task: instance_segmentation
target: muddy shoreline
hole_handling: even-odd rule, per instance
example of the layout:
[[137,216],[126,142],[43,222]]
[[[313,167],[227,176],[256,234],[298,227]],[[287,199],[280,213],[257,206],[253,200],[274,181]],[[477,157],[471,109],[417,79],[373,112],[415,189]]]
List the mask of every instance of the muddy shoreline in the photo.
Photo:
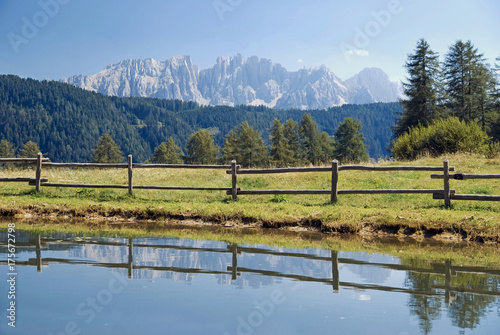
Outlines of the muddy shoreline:
[[429,240],[456,242],[475,242],[483,244],[500,244],[500,235],[487,235],[480,231],[474,231],[458,227],[446,227],[435,223],[423,224],[393,223],[382,223],[366,221],[356,225],[341,223],[325,223],[318,219],[303,218],[295,221],[270,221],[250,217],[221,215],[203,216],[182,212],[172,213],[159,211],[151,209],[143,210],[130,210],[98,206],[90,206],[83,209],[63,208],[46,206],[42,205],[33,205],[17,208],[0,208],[0,218],[4,221],[8,220],[25,221],[41,220],[56,223],[71,220],[77,220],[81,222],[98,222],[113,226],[145,223],[143,224],[174,222],[187,226],[212,226],[239,229],[260,229],[264,230],[271,229],[300,232],[312,232],[330,235],[357,235],[365,237],[382,238],[390,237],[399,238],[406,238],[414,240]]

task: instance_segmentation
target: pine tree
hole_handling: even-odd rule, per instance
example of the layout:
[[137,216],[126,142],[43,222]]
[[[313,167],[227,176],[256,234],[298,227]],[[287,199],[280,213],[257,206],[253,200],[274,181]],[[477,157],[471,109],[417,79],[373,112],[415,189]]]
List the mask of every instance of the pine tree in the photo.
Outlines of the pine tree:
[[305,113],[300,123],[299,136],[300,134],[302,152],[304,159],[308,162],[314,165],[318,164],[322,155],[320,146],[318,142],[318,136],[319,136],[316,124],[309,113]]
[[225,139],[223,152],[225,161],[236,160],[238,164],[247,167],[265,166],[268,160],[267,153],[267,148],[259,132],[252,127],[246,121],[231,131]]
[[493,91],[491,97],[492,101],[491,106],[491,127],[490,134],[495,141],[500,141],[500,57],[496,57],[496,62],[493,69]]
[[[15,156],[15,150],[12,143],[5,139],[0,141],[0,158],[14,158]],[[7,164],[0,164],[0,168],[1,167],[5,166],[11,168],[13,164],[9,163]]]
[[444,74],[449,107],[452,113],[457,116],[462,120],[470,121],[473,120],[482,120],[484,129],[486,126],[486,110],[494,89],[494,80],[493,74],[485,60],[483,54],[478,53],[478,49],[469,41],[465,42],[458,40],[455,44],[451,46],[444,63]]
[[301,149],[301,144],[299,132],[299,123],[291,119],[288,119],[284,125],[283,131],[285,139],[287,140],[288,148],[290,151],[291,155],[287,164],[287,166],[298,166],[303,164],[303,159]]
[[334,151],[334,155],[341,163],[367,161],[369,157],[366,152],[366,147],[364,143],[364,136],[360,131],[362,126],[359,121],[349,117],[339,124],[338,128],[335,133],[336,147]]
[[295,161],[295,153],[291,148],[288,140],[285,135],[285,127],[278,119],[274,119],[272,126],[269,130],[271,134],[270,139],[271,144],[270,149],[270,159],[272,164],[278,167],[283,167],[290,166],[294,165]]
[[182,152],[180,147],[176,145],[172,137],[170,137],[167,142],[168,143],[163,142],[155,149],[153,157],[152,162],[156,164],[182,164],[182,158],[181,160]]
[[40,150],[38,147],[37,143],[36,143],[32,141],[27,141],[29,142],[26,142],[23,148],[19,150],[18,157],[21,158],[36,158]]
[[238,137],[235,132],[234,130],[230,130],[229,132],[224,140],[223,149],[222,148],[223,159],[226,164],[229,164],[232,160],[236,160],[239,164],[241,161],[241,155],[238,144]]
[[407,98],[401,102],[403,109],[401,116],[393,130],[396,138],[408,131],[412,127],[418,126],[419,124],[426,125],[433,120],[440,117],[441,111],[439,105],[439,89],[438,80],[440,73],[438,54],[430,49],[429,45],[424,39],[420,39],[417,44],[414,54],[410,54],[405,64],[405,67],[408,73],[407,82],[403,83],[404,92]]
[[217,161],[217,154],[219,153],[219,149],[214,143],[214,141],[208,130],[204,129],[200,129],[192,134],[187,141],[186,146],[187,155],[184,160],[189,164],[215,164]]
[[5,139],[0,141],[0,158],[11,158],[15,157],[15,150],[12,143]]
[[114,141],[110,135],[106,133],[98,139],[98,143],[95,149],[93,149],[93,162],[98,163],[118,163],[122,162],[124,158],[123,153],[118,145]]
[[320,163],[326,164],[330,162],[332,160],[335,148],[335,141],[325,132],[323,132],[319,134],[318,139],[318,143],[321,150],[321,154],[319,158]]

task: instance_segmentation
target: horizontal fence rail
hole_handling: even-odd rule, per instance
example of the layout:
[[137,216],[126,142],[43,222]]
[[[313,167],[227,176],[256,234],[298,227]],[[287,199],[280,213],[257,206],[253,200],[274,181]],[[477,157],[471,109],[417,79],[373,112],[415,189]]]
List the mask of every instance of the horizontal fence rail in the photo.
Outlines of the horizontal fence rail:
[[[402,166],[398,166],[378,167],[374,166],[352,165],[345,165],[337,167],[339,171],[348,170],[371,171],[443,171],[442,167]],[[240,169],[236,172],[239,174],[271,174],[280,173],[315,172],[328,172],[332,171],[332,167],[296,167],[292,168],[280,168],[258,169]],[[454,171],[454,167],[450,167],[450,171]],[[231,174],[230,169],[225,173]]]
[[[336,203],[339,195],[366,195],[389,194],[432,194],[434,199],[444,199],[445,207],[450,207],[451,200],[465,200],[500,201],[500,195],[480,195],[458,194],[455,189],[450,189],[449,180],[488,179],[500,179],[500,174],[481,174],[449,173],[455,171],[454,167],[449,165],[448,160],[443,161],[443,167],[437,166],[376,166],[354,165],[339,165],[338,161],[332,160],[332,166],[244,169],[233,160],[230,165],[171,164],[151,164],[133,163],[131,154],[127,158],[127,163],[60,163],[52,162],[40,154],[35,158],[0,158],[0,164],[11,163],[36,163],[35,178],[17,177],[4,178],[0,176],[0,182],[26,182],[35,186],[37,191],[42,187],[116,189],[127,189],[129,194],[133,194],[134,189],[196,191],[222,191],[231,196],[233,200],[237,200],[238,195],[330,195],[331,203]],[[341,171],[387,172],[398,171],[420,171],[439,172],[443,174],[430,174],[431,179],[443,179],[443,189],[338,189],[338,184]],[[231,187],[204,187],[149,185],[134,185],[133,180],[133,169],[203,169],[226,170],[227,174],[231,175]],[[246,175],[300,173],[309,173],[311,172],[326,172],[331,173],[331,187],[327,189],[264,189],[251,190],[238,188],[238,175]],[[128,169],[128,184],[98,184],[49,182],[48,178],[41,176],[42,167],[57,168],[86,168],[109,169]]]
[[[229,165],[201,165],[179,164],[137,164],[132,164],[132,168],[164,168],[187,169],[227,169],[232,167]],[[80,168],[122,168],[124,169],[129,168],[129,165],[125,163],[109,164],[111,163],[56,163],[51,162],[42,164],[47,167]]]
[[[493,195],[471,194],[451,194],[450,197],[451,200],[481,201],[500,201],[500,195]],[[466,180],[493,179],[500,179],[500,174],[473,174],[458,173],[454,174],[451,174],[447,177],[450,179],[463,181]],[[445,175],[436,174],[432,174],[431,177],[433,179],[446,179]],[[443,194],[433,194],[433,199],[443,199]]]

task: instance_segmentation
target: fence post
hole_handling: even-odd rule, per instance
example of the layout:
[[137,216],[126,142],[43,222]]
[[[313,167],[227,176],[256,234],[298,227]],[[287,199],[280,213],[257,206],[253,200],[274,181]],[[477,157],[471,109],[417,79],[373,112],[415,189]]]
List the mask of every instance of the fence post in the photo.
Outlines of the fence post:
[[336,160],[332,160],[332,182],[331,197],[331,201],[332,203],[336,203],[337,201],[338,187],[338,161]]
[[132,155],[128,155],[128,191],[129,195],[133,196],[133,170]]
[[129,279],[133,279],[133,238],[129,238],[128,253],[128,277]]
[[41,238],[40,234],[37,234],[36,237],[35,245],[36,249],[37,270],[37,272],[41,273],[42,271],[42,267],[41,248]]
[[338,256],[337,251],[331,251],[332,265],[332,275],[333,289],[334,293],[338,293],[339,291],[339,277],[338,260]]
[[232,280],[237,280],[237,255],[238,251],[237,250],[237,244],[231,244],[230,249],[231,247],[232,255]]
[[449,306],[450,305],[451,287],[451,260],[445,260],[445,304]]
[[232,187],[231,191],[232,195],[232,200],[237,200],[237,175],[236,162],[237,161],[233,160],[231,162],[231,167],[232,183]]
[[444,163],[444,172],[443,170],[444,178],[444,200],[445,208],[449,208],[451,204],[450,195],[449,176],[449,163],[448,159],[445,159],[443,165]]
[[39,192],[41,187],[41,178],[42,160],[42,153],[39,152],[37,155],[36,172],[36,181],[35,179],[36,192]]

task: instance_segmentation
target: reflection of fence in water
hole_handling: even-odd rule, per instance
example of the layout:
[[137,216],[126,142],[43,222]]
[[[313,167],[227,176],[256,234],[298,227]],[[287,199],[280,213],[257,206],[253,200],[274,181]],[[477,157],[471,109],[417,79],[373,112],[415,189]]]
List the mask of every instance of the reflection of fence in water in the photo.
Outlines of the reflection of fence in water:
[[[59,264],[86,265],[110,268],[128,269],[128,277],[133,279],[133,269],[140,270],[161,271],[196,274],[230,275],[235,280],[244,273],[283,278],[307,282],[314,282],[332,285],[334,293],[339,292],[339,287],[345,287],[366,290],[372,290],[403,293],[428,296],[443,296],[443,293],[370,284],[363,284],[339,281],[339,264],[345,264],[371,266],[392,270],[413,272],[426,274],[445,275],[445,285],[432,285],[435,289],[444,290],[445,303],[449,304],[452,292],[493,296],[500,296],[500,292],[461,287],[451,287],[451,277],[458,273],[456,272],[500,276],[500,271],[482,267],[453,266],[450,260],[446,260],[443,264],[432,264],[432,268],[417,268],[402,264],[375,263],[346,258],[339,258],[336,250],[331,252],[330,257],[290,252],[286,252],[239,246],[235,244],[228,244],[226,248],[206,248],[169,245],[153,245],[135,244],[131,237],[127,243],[97,241],[59,240],[48,238],[42,238],[37,234],[34,243],[37,258],[16,262],[16,266],[36,266],[38,272],[42,272],[42,266],[49,266],[49,264]],[[181,251],[224,253],[232,253],[232,265],[227,267],[227,271],[220,271],[195,268],[150,266],[133,265],[133,252],[134,248],[170,249]],[[328,279],[294,274],[288,274],[280,272],[248,268],[238,266],[238,255],[243,253],[300,258],[304,260],[311,260],[331,262],[332,272],[332,278]],[[128,263],[112,263],[85,261],[54,258],[42,258],[42,244],[65,244],[76,245],[85,244],[105,246],[128,247]],[[17,243],[16,247],[33,247],[33,243]],[[0,265],[6,265],[8,261],[0,261]],[[7,242],[0,242],[0,246],[6,246]]]

